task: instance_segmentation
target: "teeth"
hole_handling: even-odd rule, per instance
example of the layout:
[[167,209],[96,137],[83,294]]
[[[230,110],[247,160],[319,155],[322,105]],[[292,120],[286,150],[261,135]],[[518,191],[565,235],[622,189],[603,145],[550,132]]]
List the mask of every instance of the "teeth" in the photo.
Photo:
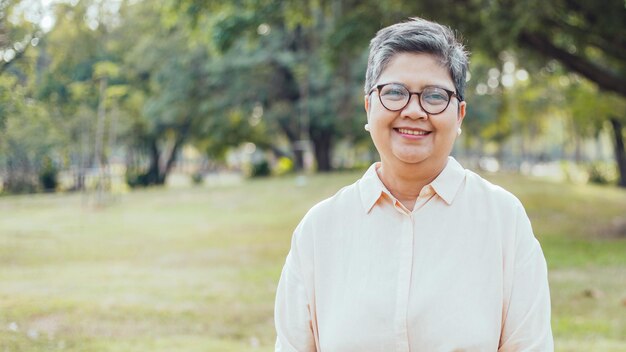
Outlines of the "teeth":
[[424,131],[420,131],[405,129],[401,128],[397,130],[402,134],[419,135],[425,135],[429,133],[430,132]]

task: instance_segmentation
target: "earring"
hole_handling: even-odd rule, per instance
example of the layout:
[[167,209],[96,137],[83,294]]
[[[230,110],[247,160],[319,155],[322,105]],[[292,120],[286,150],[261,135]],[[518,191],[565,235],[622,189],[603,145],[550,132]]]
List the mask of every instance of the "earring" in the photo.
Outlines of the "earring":
[[457,130],[457,135],[461,135],[462,131],[463,130],[459,127]]
[[364,127],[365,130],[369,132],[370,130],[369,124],[365,124]]

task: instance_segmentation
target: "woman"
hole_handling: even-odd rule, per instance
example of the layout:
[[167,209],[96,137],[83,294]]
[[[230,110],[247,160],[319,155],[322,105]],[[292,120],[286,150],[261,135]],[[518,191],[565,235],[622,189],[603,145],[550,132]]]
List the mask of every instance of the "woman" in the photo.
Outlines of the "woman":
[[550,302],[545,259],[521,203],[511,194],[463,168],[449,156],[465,115],[466,105],[463,95],[468,63],[467,54],[449,28],[420,18],[381,29],[371,42],[365,87],[366,128],[370,133],[382,160],[370,167],[361,179],[311,209],[296,228],[277,291],[275,317],[277,334],[276,351],[428,351],[553,351],[550,323]]

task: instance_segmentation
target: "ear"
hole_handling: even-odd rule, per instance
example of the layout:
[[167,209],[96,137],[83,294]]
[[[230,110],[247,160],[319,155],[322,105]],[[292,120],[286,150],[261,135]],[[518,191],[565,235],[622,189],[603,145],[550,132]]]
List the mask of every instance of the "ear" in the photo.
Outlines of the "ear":
[[370,103],[370,99],[369,99],[371,95],[365,95],[364,98],[364,108],[366,112],[366,116],[367,116],[369,122],[369,115]]
[[458,126],[459,127],[460,127],[465,117],[466,113],[466,103],[467,102],[463,101],[459,103],[457,120]]

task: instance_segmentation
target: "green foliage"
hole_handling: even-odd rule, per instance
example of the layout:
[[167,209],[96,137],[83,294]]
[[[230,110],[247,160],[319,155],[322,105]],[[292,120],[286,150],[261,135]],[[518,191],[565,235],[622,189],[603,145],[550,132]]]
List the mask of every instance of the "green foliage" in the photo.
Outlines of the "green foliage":
[[587,81],[582,81],[579,79],[571,79],[564,75],[564,82],[566,86],[565,94],[568,103],[566,107],[570,110],[574,128],[581,136],[595,136],[602,130],[604,123],[615,111],[619,105],[610,95],[599,92],[596,86],[592,85]]
[[256,29],[257,23],[258,20],[249,12],[239,12],[237,11],[218,19],[215,25],[213,33],[213,41],[218,50],[225,52],[232,48],[235,43],[243,34],[248,33]]
[[13,193],[31,193],[39,190],[39,177],[52,171],[47,163],[52,150],[56,149],[62,143],[61,132],[44,107],[40,102],[30,97],[30,90],[20,84],[17,78],[5,74],[0,79],[0,104],[4,111],[3,123],[0,127],[0,168],[4,169],[3,186],[3,191]]
[[[132,184],[163,183],[182,145],[192,144],[210,158],[221,161],[229,150],[249,141],[278,157],[286,156],[293,160],[295,170],[303,167],[302,145],[313,145],[319,168],[330,168],[332,148],[340,141],[364,148],[371,145],[369,135],[362,130],[364,122],[362,84],[367,58],[367,44],[379,28],[417,14],[449,25],[463,33],[472,55],[472,78],[467,89],[468,115],[464,125],[466,147],[482,154],[484,145],[496,145],[498,150],[516,138],[533,147],[531,153],[543,153],[537,139],[554,139],[549,129],[555,122],[564,125],[563,139],[567,141],[596,137],[605,131],[607,117],[625,115],[626,101],[619,91],[623,84],[626,11],[621,0],[599,2],[569,1],[540,1],[468,0],[461,5],[454,0],[424,1],[313,1],[243,0],[232,2],[189,0],[168,0],[164,2],[122,1],[118,9],[99,0],[53,3],[55,26],[44,35],[22,14],[0,24],[0,50],[16,50],[19,54],[0,65],[0,125],[16,127],[18,118],[52,127],[50,136],[29,135],[12,146],[0,140],[0,168],[7,169],[8,151],[45,145],[62,169],[85,170],[93,166],[99,112],[103,117],[101,159],[107,162],[123,154],[131,172],[129,179]],[[503,89],[504,65],[511,63],[528,73],[529,78]],[[28,165],[37,175],[44,152],[23,152],[21,165]],[[27,2],[8,0],[1,3],[0,19],[4,21]],[[500,70],[496,80],[500,85],[477,95],[478,86],[487,84],[491,68]],[[38,108],[36,115],[23,106],[16,108],[19,98]],[[1,133],[18,136],[20,132],[4,129]],[[27,182],[37,184],[36,175]]]
[[195,172],[194,174],[193,172],[191,179],[193,184],[196,185],[202,185],[204,181],[204,175],[200,172]]
[[47,192],[54,192],[58,185],[58,169],[54,164],[51,158],[45,157],[43,160],[43,164],[39,173],[39,179],[42,189]]
[[604,185],[609,184],[614,184],[617,179],[617,171],[615,165],[611,165],[607,163],[603,162],[594,162],[589,164],[587,168],[589,175],[588,181],[591,183],[596,184]]
[[[247,87],[245,91],[250,92],[249,101],[261,104],[264,110],[263,123],[267,131],[282,135],[292,147],[309,138],[316,147],[318,166],[322,169],[331,168],[324,160],[330,160],[330,146],[336,138],[345,138],[356,141],[365,137],[362,128],[355,128],[354,121],[363,120],[361,85],[368,41],[378,28],[378,22],[381,12],[376,10],[380,5],[374,1],[357,5],[341,2],[323,3],[300,1],[286,3],[278,1],[242,1],[235,5],[225,4],[217,9],[215,3],[204,3],[191,0],[177,2],[180,9],[193,7],[198,9],[191,15],[195,23],[205,21],[211,25],[207,31],[213,40],[212,44],[226,61],[224,66],[217,65],[229,73],[228,90],[241,86]],[[302,166],[297,154],[293,151],[297,169]],[[269,142],[256,141],[261,147]],[[240,88],[236,96],[242,96]]]
[[151,185],[147,175],[145,174],[144,170],[140,170],[130,167],[132,168],[127,168],[125,175],[125,179],[127,184],[132,188],[145,187]]
[[262,159],[253,163],[251,166],[250,177],[254,178],[270,176],[271,174],[271,170],[268,162],[266,159]]
[[93,64],[93,78],[98,80],[104,78],[114,78],[118,76],[120,72],[119,66],[115,63],[108,61],[101,61]]

